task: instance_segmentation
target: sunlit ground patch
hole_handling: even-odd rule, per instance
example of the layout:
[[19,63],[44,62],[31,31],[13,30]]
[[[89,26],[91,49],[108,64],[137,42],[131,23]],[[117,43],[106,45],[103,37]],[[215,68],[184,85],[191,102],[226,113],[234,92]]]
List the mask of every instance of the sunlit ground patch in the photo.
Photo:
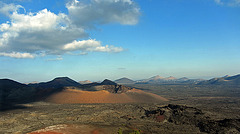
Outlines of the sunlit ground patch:
[[111,134],[117,131],[112,128],[103,127],[99,127],[88,125],[74,125],[60,124],[62,125],[57,125],[51,126],[38,130],[28,133],[29,134]]

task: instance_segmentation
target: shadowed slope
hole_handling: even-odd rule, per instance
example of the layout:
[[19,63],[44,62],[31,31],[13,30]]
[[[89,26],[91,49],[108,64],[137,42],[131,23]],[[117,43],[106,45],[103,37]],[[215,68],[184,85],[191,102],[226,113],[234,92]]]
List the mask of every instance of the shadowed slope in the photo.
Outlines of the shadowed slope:
[[17,89],[20,88],[25,87],[28,85],[22,84],[21,83],[8,79],[0,79],[0,90],[6,89],[7,90]]
[[[0,110],[5,110],[10,109],[17,108],[16,105],[17,104],[29,101],[32,99],[32,95],[34,94],[35,90],[32,88],[24,84],[22,84],[18,82],[8,79],[0,79]],[[20,108],[19,106],[18,108]]]

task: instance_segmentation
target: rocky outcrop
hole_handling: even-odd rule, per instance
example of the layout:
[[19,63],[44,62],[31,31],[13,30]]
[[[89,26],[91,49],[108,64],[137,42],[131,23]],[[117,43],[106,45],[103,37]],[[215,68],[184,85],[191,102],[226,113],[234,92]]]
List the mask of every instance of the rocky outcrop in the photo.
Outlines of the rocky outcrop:
[[120,85],[110,80],[106,79],[103,82],[99,83],[94,83],[86,84],[82,85],[82,89],[85,91],[94,91],[105,90],[111,93],[119,93],[117,94],[128,92],[126,91],[134,89],[123,85]]
[[118,94],[127,92],[128,90],[132,90],[133,88],[128,87],[121,85],[103,85],[103,90],[105,90],[111,93],[118,93]]
[[230,131],[234,131],[239,132],[240,130],[240,119],[230,119],[218,120],[214,120],[207,116],[199,109],[192,107],[177,105],[169,104],[169,105],[157,108],[158,109],[150,110],[145,110],[145,116],[143,117],[149,118],[155,120],[159,122],[168,122],[173,123],[177,125],[194,125],[199,128],[200,132],[215,133],[229,133]]
[[[97,128],[99,134],[114,134],[118,132],[119,128],[123,129],[123,134],[127,134],[132,133],[132,130],[141,130],[141,134],[204,134],[208,133],[217,134],[239,134],[239,127],[240,123],[239,119],[230,118],[228,119],[216,119],[214,114],[207,114],[211,111],[203,111],[197,108],[180,105],[176,105],[168,104],[170,105],[148,104],[78,104],[60,105],[58,104],[38,102],[39,103],[31,103],[31,108],[13,111],[2,112],[0,118],[0,133],[3,134],[28,133],[32,132],[39,133],[47,133],[46,131],[52,131],[48,133],[60,133],[76,134],[89,132],[90,133]],[[94,128],[89,130],[89,128]]]

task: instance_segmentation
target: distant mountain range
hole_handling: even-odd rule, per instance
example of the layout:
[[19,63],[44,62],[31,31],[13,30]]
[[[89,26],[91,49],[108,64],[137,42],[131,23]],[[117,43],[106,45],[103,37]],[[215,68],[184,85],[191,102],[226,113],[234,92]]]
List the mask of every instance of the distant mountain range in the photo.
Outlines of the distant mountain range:
[[121,84],[189,84],[206,85],[240,85],[240,73],[239,75],[231,76],[227,75],[223,77],[210,79],[211,80],[197,79],[190,79],[186,77],[178,78],[176,78],[172,76],[168,77],[164,77],[157,75],[147,79],[144,79],[135,81],[125,77],[115,80],[116,83]]
[[152,77],[151,78],[139,80],[135,81],[125,77],[114,81],[119,84],[195,84],[201,81],[203,81],[203,79],[191,79],[184,77],[178,79],[172,76],[168,77],[165,78],[158,75]]
[[194,84],[200,81],[203,81],[203,79],[190,79],[186,77],[178,78],[174,78],[176,77],[170,76],[165,78],[158,75],[153,77],[152,77],[148,79],[138,80],[137,83],[141,83],[156,84]]
[[231,76],[227,75],[223,77],[210,79],[211,80],[206,80],[198,83],[198,85],[240,85],[240,73],[239,75]]

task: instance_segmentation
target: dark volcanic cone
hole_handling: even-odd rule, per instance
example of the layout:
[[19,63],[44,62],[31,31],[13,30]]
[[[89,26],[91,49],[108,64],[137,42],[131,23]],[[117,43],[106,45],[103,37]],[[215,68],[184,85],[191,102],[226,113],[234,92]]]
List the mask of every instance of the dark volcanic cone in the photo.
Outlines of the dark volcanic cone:
[[52,80],[53,81],[38,83],[40,84],[30,84],[30,86],[45,88],[61,88],[69,86],[73,86],[78,87],[76,86],[81,86],[81,84],[67,77],[59,77]]
[[116,85],[118,84],[110,80],[106,79],[100,84],[103,85]]

